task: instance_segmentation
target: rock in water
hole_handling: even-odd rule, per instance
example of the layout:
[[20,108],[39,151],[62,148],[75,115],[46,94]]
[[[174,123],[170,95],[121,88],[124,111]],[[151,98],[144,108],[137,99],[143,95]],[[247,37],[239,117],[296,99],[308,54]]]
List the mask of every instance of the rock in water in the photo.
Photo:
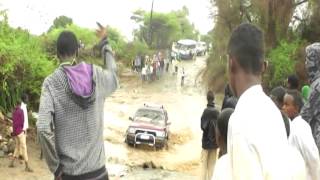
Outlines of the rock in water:
[[142,166],[143,169],[152,169],[150,168],[155,169],[157,168],[155,164],[154,165],[153,161],[149,161],[151,162],[144,162]]
[[13,140],[14,139],[10,139],[7,146],[8,148],[8,153],[13,153],[15,148],[15,144]]
[[1,149],[0,152],[0,158],[3,158],[5,154]]
[[7,127],[6,131],[6,135],[7,137],[11,137],[11,135],[13,131],[12,127]]
[[0,112],[0,120],[4,120],[4,116],[2,112]]
[[4,153],[8,153],[8,146],[6,145],[5,144],[2,148],[2,150]]

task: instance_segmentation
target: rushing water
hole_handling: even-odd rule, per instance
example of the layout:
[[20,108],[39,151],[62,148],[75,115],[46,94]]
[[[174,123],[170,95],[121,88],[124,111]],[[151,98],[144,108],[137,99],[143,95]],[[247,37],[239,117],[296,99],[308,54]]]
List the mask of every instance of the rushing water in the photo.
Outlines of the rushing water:
[[[200,118],[206,105],[205,91],[200,85],[196,77],[205,65],[205,57],[198,57],[196,61],[184,61],[179,64],[179,68],[184,67],[186,75],[185,82],[185,86],[180,87],[181,74],[173,75],[169,73],[164,75],[161,80],[150,83],[143,83],[134,75],[122,78],[121,87],[105,102],[105,143],[109,169],[110,173],[118,175],[125,174],[126,178],[144,176],[147,180],[151,171],[153,175],[159,174],[155,178],[176,179],[184,175],[187,176],[182,179],[196,179],[200,169],[201,137],[202,133],[200,127]],[[137,109],[145,103],[162,104],[167,110],[171,124],[170,129],[171,134],[168,149],[164,149],[156,151],[151,148],[143,146],[139,146],[135,148],[127,146],[124,142],[125,131],[130,123],[128,119]],[[139,167],[146,162],[153,162],[158,169],[146,171]],[[117,165],[119,168],[112,168]],[[124,166],[118,166],[119,164]]]

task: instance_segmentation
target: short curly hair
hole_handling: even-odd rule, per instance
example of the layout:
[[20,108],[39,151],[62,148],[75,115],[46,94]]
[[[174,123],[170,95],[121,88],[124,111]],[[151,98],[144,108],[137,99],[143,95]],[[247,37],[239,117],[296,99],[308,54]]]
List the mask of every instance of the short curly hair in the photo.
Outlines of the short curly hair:
[[79,46],[78,41],[75,34],[73,32],[69,31],[65,31],[61,32],[57,40],[57,54],[59,58],[65,57],[69,57],[72,56],[77,55]]

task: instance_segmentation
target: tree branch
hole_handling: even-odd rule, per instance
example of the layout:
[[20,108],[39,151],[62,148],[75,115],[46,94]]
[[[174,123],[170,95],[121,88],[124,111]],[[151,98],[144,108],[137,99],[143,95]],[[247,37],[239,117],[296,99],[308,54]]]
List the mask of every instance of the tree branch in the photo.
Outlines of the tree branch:
[[248,6],[243,6],[242,4],[240,5],[241,19],[242,19],[243,14],[247,20],[251,23],[252,21],[247,9],[248,9],[253,5],[251,4]]
[[303,21],[303,19],[301,19],[301,18],[297,16],[293,16],[294,19],[301,21]]
[[250,24],[251,22],[252,24],[252,20],[248,12],[246,10],[245,16],[246,14],[246,17]]
[[305,23],[307,19],[304,19],[297,16],[293,16],[294,19],[303,23]]
[[310,0],[303,0],[299,2],[298,2],[293,5],[293,7],[297,7],[298,6],[309,1]]

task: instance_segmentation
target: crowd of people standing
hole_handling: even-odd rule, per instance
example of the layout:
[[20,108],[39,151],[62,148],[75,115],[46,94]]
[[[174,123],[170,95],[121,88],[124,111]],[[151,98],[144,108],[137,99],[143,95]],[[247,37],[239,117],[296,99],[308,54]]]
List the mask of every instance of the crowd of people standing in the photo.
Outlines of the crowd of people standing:
[[[287,80],[287,87],[276,87],[267,95],[261,85],[261,77],[267,67],[264,58],[263,32],[254,25],[244,23],[237,27],[232,34],[228,46],[229,84],[226,88],[223,106],[220,113],[214,103],[213,93],[209,91],[207,96],[208,104],[201,117],[201,127],[203,131],[202,146],[203,150],[201,158],[202,164],[202,180],[239,180],[254,180],[258,179],[273,180],[284,179],[289,180],[320,180],[320,173],[319,143],[320,139],[320,103],[319,99],[320,93],[320,43],[314,43],[306,48],[306,69],[309,77],[310,87],[305,84],[299,92],[299,81],[296,75],[290,75]],[[216,154],[219,147],[220,155]],[[219,158],[216,163],[216,156]]]
[[[295,76],[289,76],[287,88],[277,87],[267,95],[261,86],[261,77],[267,67],[264,58],[264,42],[262,30],[251,24],[245,23],[240,25],[233,31],[228,44],[228,67],[229,83],[225,91],[225,97],[222,109],[218,109],[214,102],[215,98],[212,90],[207,93],[207,105],[201,117],[201,128],[203,132],[201,162],[202,168],[201,179],[206,180],[261,180],[320,180],[320,160],[319,156],[320,140],[320,43],[315,43],[306,47],[306,69],[309,77],[310,87],[303,85],[302,92],[298,91],[299,85]],[[105,150],[103,134],[103,119],[105,98],[111,95],[118,87],[118,81],[116,65],[111,48],[105,36],[102,42],[101,51],[104,66],[100,67],[82,62],[78,62],[77,58],[78,50],[78,41],[73,32],[63,31],[59,36],[57,42],[57,55],[61,63],[54,72],[45,79],[42,86],[37,129],[42,151],[50,170],[56,179],[60,180],[77,179],[87,179],[104,180],[108,179],[108,172],[105,166]],[[20,154],[23,158],[28,172],[34,171],[29,166],[26,147],[26,118],[23,104],[19,101],[13,113],[13,135],[16,139],[16,149],[10,167],[13,167]],[[163,73],[169,70],[170,61],[163,57],[160,52],[152,57],[138,55],[133,62],[134,70],[142,74],[142,79],[148,81],[159,79]]]
[[180,68],[181,76],[181,84],[183,87],[184,83],[185,73],[184,68],[180,67],[179,69],[180,60],[179,57],[172,57],[168,56],[168,54],[160,52],[157,53],[151,56],[147,55],[143,55],[139,52],[138,54],[132,62],[132,70],[140,75],[142,81],[145,82],[153,82],[153,81],[161,79],[162,76],[166,73],[172,73],[173,75],[177,75]]

